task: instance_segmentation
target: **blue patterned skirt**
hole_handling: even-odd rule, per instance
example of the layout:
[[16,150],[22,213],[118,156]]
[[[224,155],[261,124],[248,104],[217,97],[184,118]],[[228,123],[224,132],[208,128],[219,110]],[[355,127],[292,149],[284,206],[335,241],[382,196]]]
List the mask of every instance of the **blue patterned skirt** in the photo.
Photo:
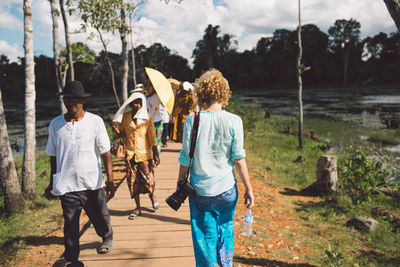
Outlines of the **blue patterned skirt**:
[[212,197],[198,196],[190,196],[189,200],[191,220],[192,239],[195,254],[196,266],[204,267],[220,265],[224,267],[228,266],[232,266],[233,262],[234,234],[234,227],[233,218],[238,197],[238,193],[236,185],[233,188],[217,196]]

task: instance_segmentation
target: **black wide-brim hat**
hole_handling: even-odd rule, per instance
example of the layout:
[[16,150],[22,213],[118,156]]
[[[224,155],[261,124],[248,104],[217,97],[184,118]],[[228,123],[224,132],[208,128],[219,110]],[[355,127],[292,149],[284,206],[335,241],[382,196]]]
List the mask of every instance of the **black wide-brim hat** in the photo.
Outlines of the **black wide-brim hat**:
[[80,97],[82,98],[87,97],[91,95],[91,93],[86,93],[84,89],[83,84],[79,81],[72,81],[67,83],[62,92],[61,92],[58,94],[63,96],[70,97]]

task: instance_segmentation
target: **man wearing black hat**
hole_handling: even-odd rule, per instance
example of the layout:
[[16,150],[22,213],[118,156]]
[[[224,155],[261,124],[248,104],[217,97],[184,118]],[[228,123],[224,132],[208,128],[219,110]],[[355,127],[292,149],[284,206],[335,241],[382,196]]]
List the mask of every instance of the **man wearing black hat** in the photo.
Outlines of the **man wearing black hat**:
[[[112,197],[115,191],[113,183],[112,163],[110,151],[110,141],[102,118],[83,109],[86,98],[91,95],[85,92],[82,83],[78,81],[68,82],[61,94],[68,112],[55,118],[49,124],[49,136],[45,153],[50,154],[51,168],[50,182],[44,193],[49,200],[55,196],[60,196],[64,219],[64,241],[65,249],[64,258],[71,263],[66,266],[84,266],[78,259],[80,250],[79,245],[79,219],[82,208],[85,210],[97,233],[102,239],[102,243],[97,251],[100,255],[110,252],[112,248],[113,236],[109,213],[106,203],[105,191]],[[100,154],[104,162],[107,178],[107,182],[104,190],[104,178],[101,165]]]

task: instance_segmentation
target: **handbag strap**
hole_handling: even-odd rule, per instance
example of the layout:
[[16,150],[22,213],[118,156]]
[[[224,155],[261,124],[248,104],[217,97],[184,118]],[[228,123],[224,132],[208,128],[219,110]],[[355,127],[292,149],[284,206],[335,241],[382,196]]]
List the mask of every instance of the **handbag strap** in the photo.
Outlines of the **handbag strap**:
[[186,172],[185,179],[188,180],[191,166],[192,161],[194,154],[197,138],[198,129],[199,125],[200,115],[200,110],[199,112],[195,112],[195,113],[192,130],[191,137],[190,149],[189,156],[190,159],[188,171]]
[[190,153],[189,154],[190,159],[192,159],[193,158],[196,144],[197,138],[198,129],[200,117],[200,112],[196,112],[194,118],[192,130],[191,137]]

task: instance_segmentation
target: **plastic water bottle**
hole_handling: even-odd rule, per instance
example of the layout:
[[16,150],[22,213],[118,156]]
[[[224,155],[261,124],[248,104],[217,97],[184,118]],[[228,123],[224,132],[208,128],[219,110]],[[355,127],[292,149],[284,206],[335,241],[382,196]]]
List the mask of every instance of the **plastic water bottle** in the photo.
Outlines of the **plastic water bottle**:
[[253,218],[252,214],[251,209],[247,208],[244,215],[243,236],[251,236],[252,234],[252,230]]

